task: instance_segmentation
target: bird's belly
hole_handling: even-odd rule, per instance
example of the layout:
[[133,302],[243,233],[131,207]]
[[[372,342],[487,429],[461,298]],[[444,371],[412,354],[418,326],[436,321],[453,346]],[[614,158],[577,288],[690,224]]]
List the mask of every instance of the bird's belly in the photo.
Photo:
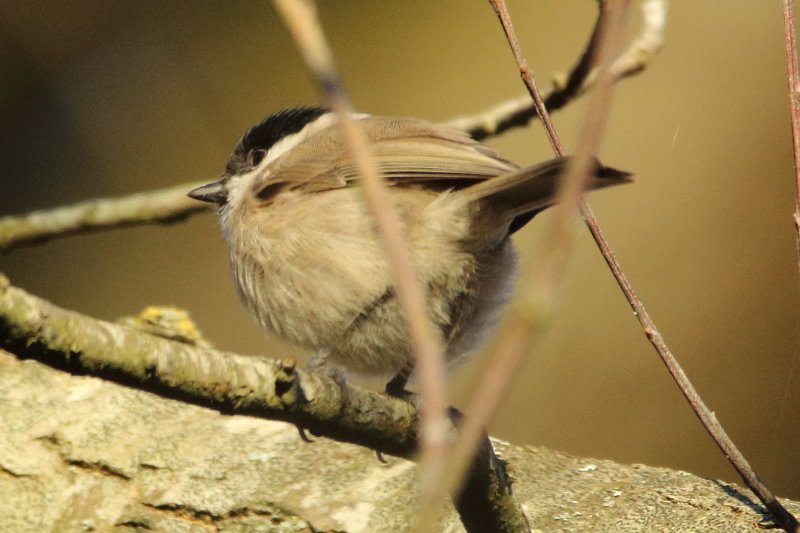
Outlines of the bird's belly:
[[[237,261],[234,271],[241,298],[263,327],[294,343],[317,349],[328,348],[337,343],[347,327],[369,303],[384,291],[388,281],[383,258],[377,254],[369,260],[365,258],[362,247],[362,261],[350,261],[344,265],[340,255],[326,253],[321,250],[300,249],[288,253],[278,250],[268,258],[253,258],[249,261]],[[332,235],[327,244],[335,246],[335,239]]]
[[[354,371],[372,374],[388,374],[412,366],[413,358],[403,314],[396,298],[384,249],[356,191],[348,189],[318,195],[304,199],[305,213],[280,214],[278,206],[271,206],[271,216],[244,226],[239,233],[226,232],[231,252],[231,264],[241,297],[251,312],[266,329],[296,344],[329,351],[331,360]],[[410,211],[420,218],[404,220],[404,231],[412,262],[427,293],[429,315],[441,332],[448,347],[447,357],[453,359],[474,348],[487,326],[486,314],[475,305],[486,305],[491,317],[505,298],[505,286],[513,268],[495,268],[487,279],[478,272],[497,263],[496,251],[478,254],[463,249],[462,237],[467,228],[444,200],[404,210],[403,197],[397,194],[401,217]],[[290,226],[280,222],[290,219],[303,222]]]

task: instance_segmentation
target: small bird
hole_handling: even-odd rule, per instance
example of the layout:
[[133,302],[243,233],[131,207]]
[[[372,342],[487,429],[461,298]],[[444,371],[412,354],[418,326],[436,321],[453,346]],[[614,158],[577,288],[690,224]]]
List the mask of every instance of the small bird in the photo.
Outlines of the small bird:
[[[220,179],[187,193],[194,199],[217,204],[223,235],[228,244],[231,269],[242,301],[265,329],[289,341],[324,353],[331,363],[362,374],[395,376],[386,388],[402,389],[413,367],[413,355],[382,243],[357,187],[358,172],[334,113],[319,107],[297,107],[276,112],[248,130],[236,146]],[[515,270],[515,252],[509,237],[552,203],[568,160],[560,158],[522,169],[462,131],[420,119],[353,114],[366,134],[372,155],[388,186],[419,281],[426,289],[429,317],[444,341],[448,364],[475,350],[509,298]],[[597,165],[589,186],[590,190],[631,181],[628,173]]]

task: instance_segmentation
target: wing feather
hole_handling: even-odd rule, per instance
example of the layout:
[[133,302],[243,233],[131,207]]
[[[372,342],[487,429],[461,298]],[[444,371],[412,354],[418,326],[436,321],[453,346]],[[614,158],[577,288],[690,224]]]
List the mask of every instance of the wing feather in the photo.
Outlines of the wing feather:
[[[416,184],[425,186],[462,188],[487,179],[517,170],[516,165],[502,158],[490,148],[475,141],[459,130],[413,118],[368,117],[360,121],[370,142],[371,153],[380,171],[393,186],[405,186]],[[271,163],[268,169],[271,180],[286,183],[289,187],[317,191],[344,187],[358,179],[357,167],[335,125],[305,140],[299,145]]]

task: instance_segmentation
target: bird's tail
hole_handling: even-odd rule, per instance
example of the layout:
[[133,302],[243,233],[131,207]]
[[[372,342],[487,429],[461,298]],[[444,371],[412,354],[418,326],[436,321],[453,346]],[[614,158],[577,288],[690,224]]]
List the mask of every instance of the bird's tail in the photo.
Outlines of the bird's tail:
[[[455,192],[464,201],[486,203],[496,209],[499,208],[511,223],[510,232],[516,231],[531,219],[535,214],[555,203],[559,182],[573,160],[568,157],[550,160],[500,176],[483,181]],[[593,190],[632,181],[630,173],[606,167],[595,161],[593,172],[586,190]]]

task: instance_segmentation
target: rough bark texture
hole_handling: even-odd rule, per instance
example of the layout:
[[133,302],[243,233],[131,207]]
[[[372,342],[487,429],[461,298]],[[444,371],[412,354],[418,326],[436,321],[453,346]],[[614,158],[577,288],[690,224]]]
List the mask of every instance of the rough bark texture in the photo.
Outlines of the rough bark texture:
[[[186,313],[174,308],[148,308],[136,318],[127,318],[118,324],[93,319],[79,313],[63,309],[12,286],[0,275],[0,347],[13,353],[20,359],[32,359],[76,375],[90,375],[168,398],[215,410],[221,414],[250,416],[289,422],[316,434],[406,458],[414,457],[417,438],[417,410],[412,402],[339,382],[321,373],[298,370],[293,360],[281,360],[224,353],[208,348]],[[463,525],[471,531],[507,533],[530,529],[518,500],[513,497],[503,463],[497,459],[487,440],[483,455],[473,463],[456,507]]]
[[[414,463],[392,457],[383,466],[368,449],[320,438],[313,443],[303,442],[292,425],[239,416],[228,416],[89,377],[75,377],[0,351],[0,532],[135,531],[195,532],[216,531],[402,531],[412,514]],[[497,443],[534,529],[545,531],[760,531],[761,510],[741,488],[680,472],[643,466],[624,466],[605,461],[574,458],[550,450]],[[442,530],[461,531],[456,513],[450,510]],[[799,504],[786,502],[791,511],[800,512]]]

